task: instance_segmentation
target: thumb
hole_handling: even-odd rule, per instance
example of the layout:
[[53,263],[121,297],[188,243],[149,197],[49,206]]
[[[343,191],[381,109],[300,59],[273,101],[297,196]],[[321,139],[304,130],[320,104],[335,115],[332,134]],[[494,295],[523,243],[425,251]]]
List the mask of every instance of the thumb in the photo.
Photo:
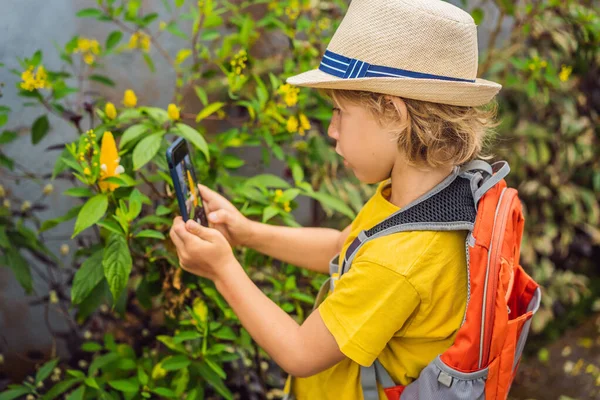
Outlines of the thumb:
[[186,228],[189,232],[206,241],[213,242],[216,237],[220,233],[214,229],[208,228],[203,226],[199,224],[195,221],[190,218],[186,223]]
[[213,223],[226,223],[231,222],[231,215],[228,210],[222,209],[221,209],[214,212],[211,212],[208,216],[209,221]]

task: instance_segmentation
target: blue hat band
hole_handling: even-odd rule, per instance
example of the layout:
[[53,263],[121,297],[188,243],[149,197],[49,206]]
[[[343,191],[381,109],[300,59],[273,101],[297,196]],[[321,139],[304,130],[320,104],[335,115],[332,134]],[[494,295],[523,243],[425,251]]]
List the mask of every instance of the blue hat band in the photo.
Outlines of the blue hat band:
[[408,78],[431,79],[475,83],[474,78],[473,80],[423,73],[384,66],[371,64],[357,59],[346,57],[328,50],[326,50],[319,67],[321,71],[344,79],[348,79],[368,77],[393,77]]

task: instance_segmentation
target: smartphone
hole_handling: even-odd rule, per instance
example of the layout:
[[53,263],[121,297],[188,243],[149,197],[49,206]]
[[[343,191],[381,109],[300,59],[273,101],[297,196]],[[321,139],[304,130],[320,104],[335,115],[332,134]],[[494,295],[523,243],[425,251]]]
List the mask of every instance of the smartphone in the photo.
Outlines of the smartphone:
[[186,221],[191,218],[202,225],[208,227],[208,221],[205,212],[205,208],[197,183],[195,172],[191,160],[187,143],[184,138],[178,138],[168,149],[166,153],[167,160],[169,167],[182,218]]

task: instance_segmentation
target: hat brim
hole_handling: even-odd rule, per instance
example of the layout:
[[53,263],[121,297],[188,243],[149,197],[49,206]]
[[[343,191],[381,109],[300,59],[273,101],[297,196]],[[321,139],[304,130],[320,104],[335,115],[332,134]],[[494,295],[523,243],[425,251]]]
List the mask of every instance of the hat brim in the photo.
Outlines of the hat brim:
[[406,98],[431,102],[461,106],[478,106],[486,104],[491,101],[501,88],[500,84],[482,79],[478,79],[474,82],[449,81],[434,79],[368,77],[347,79],[337,77],[326,73],[318,69],[315,69],[287,78],[286,83],[297,86],[346,90],[358,90],[393,95]]

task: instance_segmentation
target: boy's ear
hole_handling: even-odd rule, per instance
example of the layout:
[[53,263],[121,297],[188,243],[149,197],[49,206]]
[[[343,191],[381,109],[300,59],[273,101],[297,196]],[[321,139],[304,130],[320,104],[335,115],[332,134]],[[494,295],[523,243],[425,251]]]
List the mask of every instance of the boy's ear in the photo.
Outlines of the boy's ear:
[[408,122],[408,112],[406,104],[402,98],[396,96],[386,95],[385,99],[391,103],[397,111],[400,117],[402,126],[406,126]]

